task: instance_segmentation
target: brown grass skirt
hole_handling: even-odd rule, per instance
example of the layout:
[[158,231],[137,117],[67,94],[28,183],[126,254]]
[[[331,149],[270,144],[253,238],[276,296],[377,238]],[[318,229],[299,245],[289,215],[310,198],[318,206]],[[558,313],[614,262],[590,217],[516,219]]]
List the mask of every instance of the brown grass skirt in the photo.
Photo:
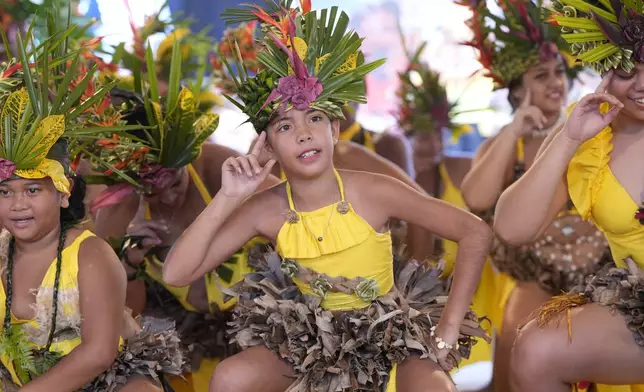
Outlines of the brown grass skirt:
[[[288,391],[385,391],[390,371],[394,365],[413,355],[436,361],[436,347],[430,329],[437,324],[446,303],[449,281],[440,279],[441,271],[427,263],[394,261],[395,288],[389,293],[376,299],[367,308],[347,311],[328,311],[320,306],[321,298],[302,294],[281,269],[281,259],[276,253],[272,252],[252,261],[256,272],[246,276],[245,280],[234,288],[241,297],[229,326],[230,337],[244,349],[259,345],[264,345],[294,368],[296,378]],[[467,358],[477,337],[488,338],[475,315],[469,311],[461,327],[458,347],[451,350],[446,361],[457,367],[462,358]]]

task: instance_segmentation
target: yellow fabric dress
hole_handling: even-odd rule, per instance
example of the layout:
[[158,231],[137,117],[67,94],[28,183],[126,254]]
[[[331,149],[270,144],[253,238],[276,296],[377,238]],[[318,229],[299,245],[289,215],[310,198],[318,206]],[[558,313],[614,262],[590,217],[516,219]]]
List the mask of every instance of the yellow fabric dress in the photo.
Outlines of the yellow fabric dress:
[[[358,277],[375,280],[378,284],[380,296],[388,293],[394,285],[391,236],[389,232],[380,233],[373,229],[364,219],[359,216],[349,203],[349,211],[345,215],[337,211],[337,203],[309,212],[298,212],[292,198],[290,185],[287,183],[286,187],[290,209],[298,213],[299,219],[296,223],[286,222],[279,231],[276,243],[276,251],[283,259],[296,259],[299,264],[316,272],[326,274],[332,277],[342,276],[350,279]],[[364,301],[354,294],[330,292],[320,305],[327,310],[349,310],[367,307],[371,303]],[[302,293],[313,294],[309,285],[294,279]],[[342,201],[345,201],[343,182],[336,171],[337,179]],[[385,392],[396,392],[395,382],[389,382]],[[390,380],[396,380],[396,365],[390,371]],[[322,241],[317,240],[322,236]]]
[[[227,262],[222,265],[229,273],[226,280],[214,271],[204,276],[208,302],[211,313],[229,310],[238,302],[236,298],[225,301],[219,286],[228,288],[241,280],[245,274],[251,271],[248,265],[248,250],[259,242],[266,242],[259,239],[253,239],[248,243]],[[212,373],[221,359],[203,358],[198,371],[193,372],[186,377],[186,381],[177,377],[169,377],[170,383],[176,392],[196,392],[207,391]],[[189,286],[177,287],[168,286],[164,284],[161,273],[163,264],[155,255],[146,259],[146,273],[157,282],[165,287],[181,304],[186,309],[193,312],[198,312],[188,301]],[[209,204],[213,199],[199,175],[191,164],[187,165],[191,179],[200,193],[205,204]],[[146,219],[152,219],[149,209],[146,214]]]
[[[634,216],[639,206],[617,180],[609,167],[610,155],[613,147],[612,142],[612,129],[608,126],[596,136],[583,144],[570,162],[567,173],[568,189],[570,197],[581,216],[585,219],[592,219],[593,223],[605,234],[610,246],[614,261],[618,267],[625,268],[624,259],[629,256],[637,263],[640,268],[644,269],[644,227]],[[598,391],[603,392],[644,392],[644,384],[625,386],[616,386],[598,385]]]
[[[500,331],[503,319],[504,309],[511,292],[514,287],[514,281],[507,275],[496,272],[489,259],[485,263],[481,278],[472,301],[472,310],[480,317],[487,317],[489,322],[482,321],[481,325],[489,335],[493,336],[494,330]],[[445,167],[442,163],[439,167],[439,171],[444,190],[441,196],[442,200],[462,209],[468,209],[459,189],[453,184]],[[469,358],[462,361],[461,366],[483,361],[491,361],[493,356],[492,345],[481,339],[477,339],[477,343],[473,348]],[[443,259],[445,263],[445,276],[449,276],[453,271],[458,247],[457,243],[447,240],[443,240]]]
[[[70,334],[61,334],[66,338],[55,337],[49,351],[60,353],[63,357],[67,355],[81,343],[80,328],[82,322],[80,309],[78,273],[79,273],[78,256],[81,243],[87,238],[95,235],[89,231],[84,231],[68,246],[62,252],[62,259],[58,298],[59,307],[56,328],[58,332],[67,329],[77,332]],[[53,260],[46,273],[38,290],[35,303],[36,317],[30,320],[17,319],[12,313],[11,318],[12,325],[21,325],[30,345],[35,349],[46,348],[51,320],[51,305],[56,272],[56,260]],[[14,365],[4,356],[0,358],[5,367],[10,373],[16,385],[22,385],[15,372]],[[1,279],[0,281],[0,303],[4,304],[6,299],[6,292]],[[0,319],[5,318],[5,306],[0,306]]]

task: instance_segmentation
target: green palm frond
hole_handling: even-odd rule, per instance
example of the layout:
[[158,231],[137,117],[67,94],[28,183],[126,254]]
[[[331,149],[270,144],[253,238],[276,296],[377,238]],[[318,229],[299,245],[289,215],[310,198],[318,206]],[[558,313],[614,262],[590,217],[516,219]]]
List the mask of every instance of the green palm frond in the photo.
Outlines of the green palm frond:
[[258,19],[252,12],[257,10],[257,7],[264,10],[268,15],[280,12],[281,9],[288,9],[292,8],[293,0],[264,0],[264,7],[253,4],[244,3],[240,4],[241,9],[235,8],[226,8],[224,12],[221,15],[221,19],[225,21],[228,24],[235,24],[252,21]]
[[[246,113],[258,132],[264,130],[270,119],[273,112],[284,104],[278,101],[266,103],[266,99],[277,85],[279,79],[294,74],[294,66],[280,43],[275,41],[276,37],[290,46],[292,41],[309,75],[316,78],[322,85],[323,89],[311,106],[326,112],[332,119],[343,118],[341,107],[346,102],[366,103],[364,78],[367,74],[383,64],[385,60],[381,60],[365,63],[364,56],[360,50],[363,40],[357,33],[348,29],[349,17],[337,7],[307,12],[299,9],[288,9],[281,3],[273,2],[273,9],[269,6],[262,8],[245,4],[241,10],[228,10],[222,15],[225,20],[245,21],[256,20],[260,22],[263,35],[261,39],[263,50],[257,54],[257,59],[265,69],[254,77],[249,77],[245,69],[243,59],[238,54],[235,62],[237,71],[235,75],[229,63],[222,55],[222,62],[231,74],[236,87],[237,99],[224,95]],[[290,30],[295,30],[295,37],[287,37]],[[285,25],[292,23],[290,28]]]

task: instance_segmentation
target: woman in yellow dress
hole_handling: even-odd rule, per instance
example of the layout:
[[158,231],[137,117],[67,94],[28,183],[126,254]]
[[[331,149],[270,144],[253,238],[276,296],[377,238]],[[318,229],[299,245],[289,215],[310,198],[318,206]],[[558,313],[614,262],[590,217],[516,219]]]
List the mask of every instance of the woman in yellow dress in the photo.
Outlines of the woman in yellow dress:
[[[448,157],[444,156],[443,139],[444,132],[451,134],[450,140],[457,141],[463,133],[469,132],[469,126],[455,123],[452,119],[459,114],[458,102],[453,103],[448,100],[446,89],[440,80],[440,74],[430,69],[428,64],[421,59],[426,43],[422,43],[414,52],[408,52],[409,62],[407,69],[400,74],[400,87],[397,93],[399,100],[399,106],[397,114],[399,126],[412,140],[413,145],[416,180],[429,194],[457,207],[467,209],[460,190],[461,183],[471,167],[471,159],[462,157]],[[509,293],[503,286],[498,284],[501,276],[487,260],[472,302],[472,309],[478,316],[486,318],[482,325],[490,336],[500,328],[506,301]],[[448,277],[453,273],[457,250],[456,242],[441,239],[437,241],[426,241],[426,253],[432,255],[440,255],[445,264],[444,277]],[[470,357],[462,362],[462,366],[483,361],[492,361],[492,345],[481,338],[474,347]]]
[[[341,109],[345,101],[360,102],[364,100],[364,76],[383,62],[366,63],[359,49],[361,40],[354,32],[347,32],[348,16],[335,7],[313,12],[305,1],[300,9],[287,10],[234,9],[225,15],[234,20],[252,17],[255,10],[265,23],[264,41],[272,50],[260,57],[268,68],[251,79],[241,69],[239,104],[261,135],[250,155],[225,162],[222,186],[213,201],[176,242],[164,264],[163,278],[169,285],[185,285],[224,262],[238,246],[258,234],[273,241],[278,252],[268,254],[263,264],[235,290],[241,295],[231,327],[232,337],[244,351],[223,361],[214,371],[210,391],[285,391],[291,386],[300,390],[368,390],[407,391],[427,390],[454,391],[455,387],[444,370],[451,370],[471,348],[472,337],[483,333],[468,308],[490,244],[491,232],[485,223],[469,213],[430,198],[389,177],[365,172],[336,171],[332,164],[334,144],[338,141]],[[395,274],[390,236],[385,223],[394,216],[459,242],[455,276],[448,300],[445,295],[445,282],[439,279],[440,271],[420,262],[398,263]],[[252,195],[278,160],[288,181]],[[274,157],[265,164],[257,159],[266,148]],[[304,63],[300,53],[317,53]],[[288,21],[284,26],[274,27],[278,20]],[[310,38],[310,48],[304,38]]]
[[[640,168],[644,165],[642,127],[642,76],[644,72],[641,28],[644,17],[640,3],[616,1],[600,4],[581,1],[573,5],[555,1],[552,20],[568,33],[565,37],[571,44],[572,53],[605,76],[595,93],[585,96],[572,108],[561,130],[550,135],[540,150],[538,158],[532,168],[500,197],[495,230],[507,242],[518,245],[534,240],[547,227],[570,198],[583,218],[592,220],[607,237],[614,261],[568,295],[557,298],[542,307],[536,320],[530,322],[521,332],[515,344],[512,366],[512,380],[517,391],[568,391],[571,384],[581,381],[609,384],[644,384],[644,377],[641,371],[644,361],[641,291],[644,260],[644,229],[641,203],[644,186]],[[625,388],[640,391],[644,390],[643,385],[634,385]],[[586,39],[595,41],[590,46]]]
[[[72,178],[68,143],[81,144],[90,143],[103,131],[116,130],[120,127],[92,127],[92,121],[107,120],[96,109],[110,103],[105,96],[112,86],[82,97],[87,85],[93,82],[93,72],[80,76],[75,67],[81,53],[76,54],[69,67],[63,65],[70,55],[50,38],[42,43],[44,48],[40,55],[20,53],[22,66],[17,70],[2,69],[9,82],[0,99],[1,112],[0,185],[0,224],[4,229],[0,236],[0,259],[1,267],[0,294],[2,325],[0,329],[0,390],[5,391],[162,391],[163,373],[179,374],[183,360],[177,342],[176,333],[166,325],[148,319],[141,330],[132,321],[125,307],[125,272],[108,244],[78,226],[86,216],[83,202],[85,187],[81,178]],[[57,29],[55,16],[49,26],[49,38],[68,34],[72,28]],[[33,39],[30,33],[24,42],[18,38],[20,48]],[[29,64],[38,64],[33,70]]]
[[[472,8],[473,16],[468,22],[475,35],[469,44],[479,50],[479,60],[495,84],[495,88],[507,88],[509,101],[514,111],[512,122],[501,129],[498,135],[484,142],[475,155],[472,168],[462,183],[462,190],[465,201],[472,211],[486,216],[492,224],[495,205],[500,194],[533,164],[538,149],[547,135],[564,120],[563,110],[566,100],[570,76],[564,56],[558,47],[562,44],[559,31],[556,27],[540,22],[540,8],[532,1],[513,1],[499,0],[504,18],[492,16],[484,3]],[[582,220],[573,208],[568,205],[542,236],[521,247],[512,247],[501,241],[495,241],[491,255],[492,263],[501,273],[501,291],[509,293],[498,335],[494,365],[494,384],[497,392],[510,391],[508,374],[517,327],[526,322],[530,314],[551,297],[562,293],[582,282],[585,276],[599,269],[601,264],[607,262],[606,252],[607,244],[603,235],[591,224]]]

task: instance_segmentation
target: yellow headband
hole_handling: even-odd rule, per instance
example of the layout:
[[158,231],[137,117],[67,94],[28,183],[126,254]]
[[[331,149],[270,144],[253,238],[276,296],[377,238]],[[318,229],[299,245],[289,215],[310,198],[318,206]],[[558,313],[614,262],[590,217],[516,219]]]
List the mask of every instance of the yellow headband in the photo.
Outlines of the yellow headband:
[[20,170],[15,170],[14,174],[19,177],[27,179],[40,179],[50,177],[58,191],[65,194],[70,195],[70,182],[65,173],[64,167],[60,162],[51,159],[45,158],[36,168]]

